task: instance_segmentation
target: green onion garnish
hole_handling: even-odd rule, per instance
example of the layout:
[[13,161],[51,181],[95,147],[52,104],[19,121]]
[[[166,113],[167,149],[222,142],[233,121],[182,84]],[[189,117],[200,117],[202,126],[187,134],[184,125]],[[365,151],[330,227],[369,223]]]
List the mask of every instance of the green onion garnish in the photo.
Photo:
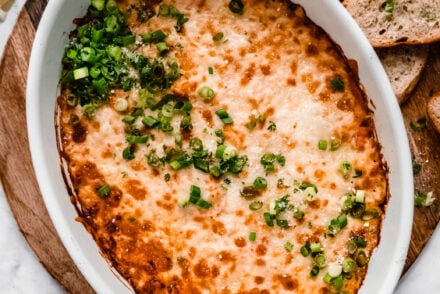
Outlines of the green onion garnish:
[[321,268],[325,267],[327,265],[327,261],[326,257],[323,253],[319,253],[315,256],[314,261],[315,265],[319,266]]
[[410,124],[411,129],[416,132],[418,132],[425,128],[426,126],[427,121],[426,117],[422,116],[423,117],[419,117],[416,122],[411,121]]
[[197,201],[196,205],[200,207],[200,208],[207,209],[208,209],[212,207],[212,204],[209,202],[201,198]]
[[353,271],[356,266],[356,262],[351,258],[345,258],[342,264],[342,268],[343,272],[347,273],[351,273],[349,272]]
[[261,190],[266,188],[267,186],[267,180],[265,178],[261,177],[257,177],[254,181],[253,183],[253,187],[258,190]]
[[254,242],[256,239],[256,232],[250,232],[249,235],[249,241]]
[[256,211],[262,208],[263,206],[263,202],[259,201],[254,201],[249,204],[249,209],[253,211]]
[[274,225],[273,219],[271,214],[267,212],[266,212],[263,214],[265,222],[268,226],[273,227]]
[[327,141],[325,140],[319,140],[318,142],[318,146],[319,150],[325,151],[327,148]]
[[193,204],[197,204],[197,203],[201,197],[201,191],[199,187],[194,185],[191,185],[190,190],[190,196],[188,201]]
[[341,147],[342,143],[341,139],[337,138],[332,138],[330,141],[330,149],[331,151],[335,151],[339,149]]
[[359,251],[356,256],[356,262],[357,266],[362,267],[366,266],[368,262],[368,258],[365,252],[363,251]]
[[340,275],[336,277],[331,280],[332,285],[338,290],[342,289],[343,285],[343,277]]
[[73,78],[76,80],[82,79],[87,77],[89,76],[89,72],[88,67],[84,67],[80,68],[73,70]]
[[131,160],[135,158],[134,152],[135,146],[130,144],[129,146],[124,149],[122,155],[123,159],[127,160]]
[[311,243],[310,246],[310,251],[313,253],[318,253],[323,251],[323,250],[320,243]]
[[291,252],[293,250],[294,246],[290,241],[286,241],[285,245],[284,243],[284,247],[286,251],[287,252]]
[[240,0],[231,0],[228,6],[231,12],[238,14],[242,14],[243,13],[244,5],[242,1]]
[[345,214],[341,214],[336,218],[331,220],[329,225],[328,228],[328,229],[330,236],[334,236],[347,226],[347,215]]
[[143,144],[147,143],[148,139],[148,137],[146,136],[141,136],[129,135],[131,136],[127,136],[126,139],[127,143],[132,144]]
[[160,42],[156,44],[156,47],[160,55],[163,56],[167,53],[169,49],[166,43],[164,42]]
[[210,75],[214,74],[214,70],[213,67],[209,66],[211,67],[208,67],[208,72]]
[[276,222],[277,226],[284,228],[288,228],[289,226],[288,221],[283,219],[276,219]]
[[105,198],[106,197],[110,194],[111,190],[110,186],[107,184],[99,188],[97,192],[99,197],[101,198]]
[[334,91],[341,92],[343,92],[345,90],[345,86],[343,80],[342,81],[341,77],[334,77],[330,82],[332,87]]
[[166,183],[167,182],[169,181],[171,176],[169,175],[171,174],[167,173],[164,175],[164,179]]
[[311,250],[310,245],[308,242],[300,248],[300,252],[302,256],[306,257],[310,255],[311,254]]
[[156,126],[160,123],[157,119],[149,115],[142,119],[142,122],[144,125],[149,127],[152,128]]
[[216,114],[221,120],[224,124],[233,124],[234,121],[233,120],[227,112],[223,109],[220,109],[215,112]]
[[209,87],[205,86],[202,86],[198,91],[198,95],[205,101],[210,101],[214,98],[216,94],[214,90]]
[[223,32],[219,32],[215,34],[212,39],[213,39],[213,41],[217,43],[221,41],[222,40],[224,36]]
[[302,210],[296,209],[295,210],[293,215],[294,217],[295,218],[299,220],[302,220],[303,219],[305,214],[304,213]]
[[272,132],[276,131],[277,126],[276,125],[275,123],[271,121],[270,124],[267,129],[268,130]]
[[344,178],[347,179],[348,179],[350,175],[352,170],[352,166],[350,162],[346,161],[345,161],[340,165],[339,170],[339,171]]
[[311,271],[310,272],[310,276],[312,277],[316,277],[319,273],[320,269],[319,266],[315,265],[316,266],[313,266]]

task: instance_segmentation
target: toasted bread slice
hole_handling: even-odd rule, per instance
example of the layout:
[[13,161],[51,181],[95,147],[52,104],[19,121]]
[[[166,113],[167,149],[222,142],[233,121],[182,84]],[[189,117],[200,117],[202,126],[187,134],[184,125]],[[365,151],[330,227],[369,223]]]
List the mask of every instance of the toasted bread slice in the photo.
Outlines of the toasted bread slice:
[[391,1],[394,5],[387,5],[387,0],[343,0],[343,4],[356,21],[367,36],[373,47],[385,47],[394,46],[400,44],[424,44],[440,40],[440,0],[422,0],[418,1],[410,0],[397,0]]
[[403,45],[399,46],[386,48],[375,49],[379,57],[390,80],[393,89],[399,103],[402,104],[409,96],[415,87],[420,77],[422,71],[427,61],[429,49],[429,45]]
[[428,109],[428,115],[434,126],[439,133],[440,133],[440,93],[436,93],[431,99],[428,104],[427,111]]

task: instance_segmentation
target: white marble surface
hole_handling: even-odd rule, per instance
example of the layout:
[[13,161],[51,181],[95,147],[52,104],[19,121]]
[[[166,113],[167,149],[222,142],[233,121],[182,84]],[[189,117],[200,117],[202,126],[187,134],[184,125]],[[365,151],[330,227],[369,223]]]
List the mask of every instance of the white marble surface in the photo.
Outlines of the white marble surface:
[[[64,293],[64,291],[58,284],[46,271],[40,263],[18,229],[16,222],[7,203],[2,187],[0,185],[0,214],[2,222],[0,228],[0,293],[5,294],[37,293],[54,294]],[[434,235],[412,267],[401,280],[394,294],[411,294],[419,292],[426,294],[440,294],[440,276],[437,271],[440,267],[440,225],[438,225]],[[5,44],[25,0],[16,0],[4,23],[0,23],[0,57],[2,56]]]

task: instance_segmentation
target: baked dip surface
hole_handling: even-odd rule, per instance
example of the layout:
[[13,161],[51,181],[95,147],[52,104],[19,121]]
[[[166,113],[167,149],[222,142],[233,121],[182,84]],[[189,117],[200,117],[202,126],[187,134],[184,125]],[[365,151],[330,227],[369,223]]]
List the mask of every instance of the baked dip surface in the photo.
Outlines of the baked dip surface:
[[362,284],[373,249],[378,245],[384,208],[388,198],[387,176],[367,99],[349,62],[338,47],[324,31],[309,20],[300,6],[284,1],[93,1],[85,17],[74,20],[77,27],[71,34],[63,59],[63,73],[56,111],[60,152],[72,200],[78,211],[78,219],[92,235],[103,255],[138,293],[356,293]]

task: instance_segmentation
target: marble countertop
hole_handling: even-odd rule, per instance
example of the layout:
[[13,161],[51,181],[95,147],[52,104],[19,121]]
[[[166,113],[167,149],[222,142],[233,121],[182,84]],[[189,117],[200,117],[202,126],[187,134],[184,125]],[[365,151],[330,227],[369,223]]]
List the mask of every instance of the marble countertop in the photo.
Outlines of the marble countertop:
[[[35,293],[56,294],[65,292],[55,280],[51,277],[40,263],[29,246],[21,233],[11,212],[5,197],[3,189],[0,184],[0,214],[2,217],[2,224],[0,227],[0,292],[4,294],[27,293]],[[440,225],[438,225],[431,239],[417,260],[400,281],[395,291],[395,294],[412,294],[418,292],[429,294],[440,293],[440,279],[437,271],[440,267]],[[10,10],[4,22],[0,24],[0,59],[5,45],[20,11],[24,4],[25,0],[16,0]]]

